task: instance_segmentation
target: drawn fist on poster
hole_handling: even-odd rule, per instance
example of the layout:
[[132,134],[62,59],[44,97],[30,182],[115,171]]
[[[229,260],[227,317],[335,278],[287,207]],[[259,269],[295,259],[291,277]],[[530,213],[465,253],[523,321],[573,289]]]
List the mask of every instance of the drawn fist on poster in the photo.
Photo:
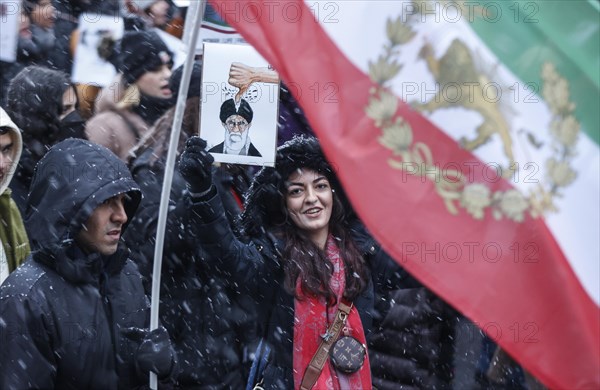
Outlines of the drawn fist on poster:
[[251,67],[242,63],[234,62],[230,66],[228,83],[233,86],[239,88],[239,90],[234,99],[237,104],[253,82],[275,83],[279,83],[279,76],[276,71],[267,67]]

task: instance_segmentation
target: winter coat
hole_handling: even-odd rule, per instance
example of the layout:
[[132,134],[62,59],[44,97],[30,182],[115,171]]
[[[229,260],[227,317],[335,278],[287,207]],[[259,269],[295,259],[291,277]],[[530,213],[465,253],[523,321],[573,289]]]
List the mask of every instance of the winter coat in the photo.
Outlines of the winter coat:
[[[294,297],[284,289],[284,273],[282,260],[278,248],[283,248],[283,243],[270,234],[255,238],[248,244],[244,244],[235,238],[227,222],[220,200],[216,195],[211,198],[194,204],[192,211],[201,215],[204,223],[200,225],[197,239],[211,256],[208,260],[213,271],[221,274],[239,288],[242,294],[250,294],[259,304],[258,318],[263,327],[266,341],[273,350],[264,372],[264,389],[293,389],[293,357]],[[388,283],[394,284],[406,275],[395,262],[380,248],[364,229],[357,225],[352,228],[352,237],[370,269],[372,277],[365,291],[353,301],[359,313],[366,336],[370,333],[373,316],[375,291]]]
[[374,386],[379,390],[406,389],[450,389],[453,371],[454,325],[458,316],[448,305],[416,281],[408,277],[402,287],[380,292],[376,298],[376,312],[373,331],[368,340]]
[[121,76],[118,76],[116,82],[109,87],[103,88],[98,95],[95,108],[95,115],[89,119],[86,125],[86,135],[89,140],[105,147],[112,151],[125,162],[128,158],[128,153],[146,133],[160,115],[154,115],[147,120],[141,115],[143,111],[157,111],[162,114],[168,107],[156,107],[156,101],[126,109],[118,108],[117,104],[123,97],[125,90],[121,80]]
[[[208,271],[203,260],[207,255],[196,240],[195,229],[189,213],[189,200],[184,195],[186,184],[179,172],[174,171],[171,193],[171,203],[165,235],[161,279],[161,304],[160,311],[161,321],[170,334],[179,359],[179,371],[172,376],[177,388],[220,389],[242,389],[245,383],[246,372],[243,363],[245,348],[256,336],[252,302],[245,302],[246,297],[240,296],[233,290],[225,286],[222,280]],[[154,150],[150,148],[146,150],[131,163],[131,170],[134,178],[139,184],[145,196],[140,208],[124,238],[128,244],[140,249],[134,257],[142,272],[148,288],[151,284],[156,230],[164,170],[164,157],[151,163]],[[232,220],[239,214],[239,207],[231,198],[230,190],[233,185],[234,178],[223,171],[218,175],[223,198],[231,205],[229,215]]]
[[127,250],[121,246],[114,255],[104,256],[97,253],[85,255],[73,240],[95,209],[105,200],[121,193],[127,193],[124,208],[129,220],[133,217],[141,197],[138,186],[131,178],[126,166],[106,149],[82,140],[69,139],[58,144],[40,160],[33,178],[27,211],[26,224],[31,233],[33,253],[19,269],[11,274],[0,288],[0,332],[3,336],[0,354],[0,389],[48,388],[75,389],[132,389],[147,383],[148,374],[140,371],[135,359],[138,344],[125,338],[121,331],[125,327],[148,327],[149,303],[144,293],[141,277]]
[[0,180],[0,237],[5,255],[9,273],[13,271],[23,262],[30,252],[29,242],[20,212],[12,197],[12,191],[8,187],[13,177],[16,167],[20,160],[22,149],[22,141],[21,132],[1,107],[0,110],[0,127],[8,128],[13,143],[11,160],[14,162],[12,166]]
[[33,173],[38,159],[34,157],[32,153],[26,148],[25,148],[19,161],[18,167],[10,184],[10,188],[12,192],[12,198],[15,202],[22,216],[25,212],[26,204],[30,185],[33,177]]

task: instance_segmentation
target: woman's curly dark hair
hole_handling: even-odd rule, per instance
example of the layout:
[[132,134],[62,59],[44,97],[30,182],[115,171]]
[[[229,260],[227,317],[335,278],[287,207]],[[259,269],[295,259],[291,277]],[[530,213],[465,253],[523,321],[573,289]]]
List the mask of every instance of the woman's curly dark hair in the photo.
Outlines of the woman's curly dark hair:
[[335,295],[329,286],[333,268],[323,249],[317,247],[304,232],[296,227],[289,216],[285,200],[286,182],[290,175],[300,169],[309,169],[325,175],[334,190],[332,212],[329,224],[331,234],[336,237],[340,252],[345,264],[346,286],[344,297],[351,300],[365,289],[368,278],[368,270],[361,255],[351,237],[349,225],[352,209],[343,192],[332,165],[325,159],[317,139],[313,137],[297,136],[288,141],[277,149],[276,167],[263,167],[256,176],[245,200],[245,209],[241,217],[241,225],[244,233],[251,237],[259,237],[270,231],[284,240],[285,246],[283,250],[286,291],[296,295],[296,284],[299,279],[302,292],[306,295],[322,296],[329,302],[335,301]]

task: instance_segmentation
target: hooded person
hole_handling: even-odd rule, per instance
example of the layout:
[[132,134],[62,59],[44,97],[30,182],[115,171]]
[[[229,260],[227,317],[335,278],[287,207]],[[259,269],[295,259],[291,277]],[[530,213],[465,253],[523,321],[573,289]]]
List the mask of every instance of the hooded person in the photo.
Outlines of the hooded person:
[[127,160],[129,151],[147,132],[153,125],[173,104],[173,95],[169,85],[173,55],[163,40],[154,31],[134,31],[125,33],[120,42],[120,50],[119,73],[113,85],[103,88],[98,96],[95,107],[96,113],[87,123],[85,132],[89,140],[106,147],[112,151],[123,160]]
[[217,153],[243,155],[258,157],[263,157],[251,142],[249,135],[254,113],[248,102],[244,99],[240,99],[239,105],[235,101],[232,97],[221,104],[219,117],[225,130],[224,141],[208,150],[212,153]]
[[4,277],[0,276],[0,285],[9,271],[12,272],[23,262],[30,252],[29,242],[20,211],[11,196],[12,192],[8,187],[11,181],[20,158],[22,150],[22,140],[20,131],[4,110],[0,106],[0,239],[5,257],[5,270]]
[[29,255],[30,249],[27,235],[20,212],[12,197],[12,192],[9,187],[22,152],[22,139],[20,131],[2,107],[0,107],[0,285],[8,277],[9,273],[15,270],[25,259]]
[[[260,303],[258,317],[264,337],[263,341],[271,350],[263,361],[263,353],[258,353],[263,369],[249,385],[261,384],[263,389],[320,388],[356,389],[372,387],[368,354],[363,346],[371,328],[375,291],[384,287],[388,283],[395,284],[405,277],[401,268],[378,246],[354,216],[344,196],[333,167],[325,158],[315,138],[295,137],[278,148],[275,167],[263,167],[255,177],[247,195],[241,220],[248,242],[237,239],[228,224],[221,202],[211,181],[210,165],[213,157],[205,150],[206,142],[196,136],[189,140],[180,160],[179,169],[188,182],[192,200],[190,214],[198,216],[198,241],[209,254],[206,266]],[[342,356],[333,353],[334,358],[328,359],[330,352],[346,350],[339,343],[343,339],[353,346],[354,355],[343,355],[353,367],[341,367]]]
[[131,389],[147,384],[149,370],[157,373],[159,378],[166,378],[177,364],[166,330],[162,327],[149,331],[145,329],[149,321],[149,303],[143,289],[141,277],[134,263],[129,258],[129,251],[120,243],[120,236],[134,215],[141,198],[141,193],[124,163],[105,148],[80,139],[68,139],[52,147],[36,166],[27,206],[26,223],[32,233],[31,243],[33,251],[24,264],[11,274],[0,288],[0,332],[3,336],[0,357],[0,389],[46,388],[93,389]]
[[84,121],[79,114],[77,97],[74,87],[65,73],[39,66],[28,66],[17,74],[10,83],[8,91],[8,101],[6,112],[22,132],[23,142],[23,152],[15,173],[11,186],[13,197],[23,215],[25,209],[25,204],[35,165],[52,145],[68,137],[83,137]]

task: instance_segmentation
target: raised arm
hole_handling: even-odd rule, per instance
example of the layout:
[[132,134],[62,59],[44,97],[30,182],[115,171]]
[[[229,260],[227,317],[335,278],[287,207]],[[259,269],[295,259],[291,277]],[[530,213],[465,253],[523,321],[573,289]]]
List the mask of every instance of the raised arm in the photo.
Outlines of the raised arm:
[[236,284],[248,289],[248,293],[254,296],[261,295],[261,285],[260,280],[269,280],[268,273],[274,272],[276,261],[263,253],[263,248],[254,244],[241,242],[235,235],[226,216],[224,207],[215,187],[212,183],[212,173],[211,166],[214,159],[206,150],[206,142],[198,137],[191,137],[186,143],[185,149],[181,156],[179,164],[179,171],[188,184],[188,213],[197,225],[196,231],[198,244],[208,253],[208,266],[215,272],[222,274],[227,282]]

